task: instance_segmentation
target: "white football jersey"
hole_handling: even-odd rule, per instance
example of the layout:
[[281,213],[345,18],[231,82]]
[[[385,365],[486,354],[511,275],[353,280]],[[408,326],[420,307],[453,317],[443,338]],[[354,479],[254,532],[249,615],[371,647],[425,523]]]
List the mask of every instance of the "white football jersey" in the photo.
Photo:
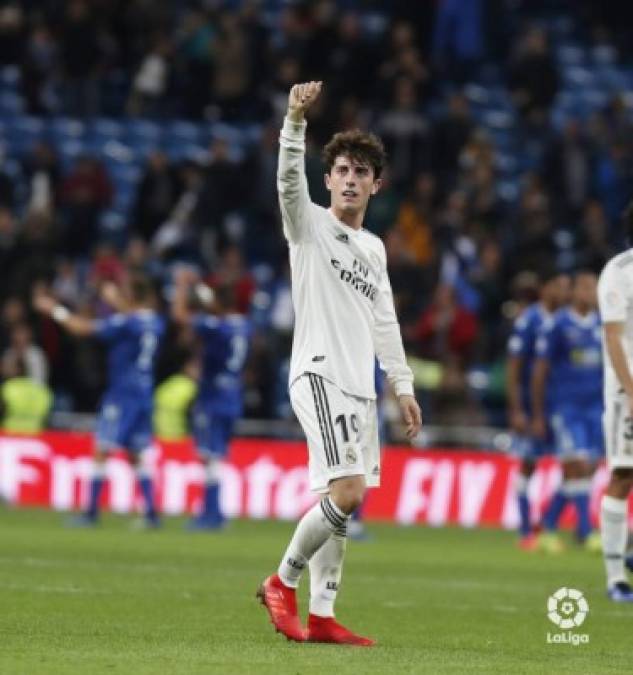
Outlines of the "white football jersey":
[[[600,276],[598,286],[598,299],[602,323],[617,322],[624,322],[623,346],[628,361],[629,367],[633,372],[633,249],[629,249],[611,259],[604,268]],[[603,338],[603,359],[605,366],[604,388],[606,397],[615,395],[621,388],[607,352],[605,342]]]
[[294,123],[286,118],[281,132],[278,172],[278,187],[284,234],[289,243],[293,302],[295,310],[295,321],[289,384],[305,372],[317,373],[349,394],[368,399],[375,399],[374,368],[376,355],[397,395],[413,394],[413,375],[406,362],[386,266],[386,254],[382,240],[363,229],[355,230],[337,219],[331,211],[315,204],[310,200],[305,172],[305,136],[306,122]]

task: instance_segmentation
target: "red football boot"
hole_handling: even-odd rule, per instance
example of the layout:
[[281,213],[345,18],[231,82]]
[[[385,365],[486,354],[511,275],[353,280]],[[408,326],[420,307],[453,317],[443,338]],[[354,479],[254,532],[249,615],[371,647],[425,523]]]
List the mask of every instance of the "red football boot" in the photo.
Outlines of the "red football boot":
[[535,533],[531,533],[521,537],[517,543],[518,548],[525,551],[529,552],[533,552],[538,550],[539,544],[539,539]]
[[375,644],[374,640],[354,634],[346,628],[338,623],[333,617],[321,617],[313,614],[309,614],[308,623],[307,640],[311,642],[331,643],[351,645],[369,647]]
[[306,638],[306,632],[301,623],[298,615],[295,589],[284,585],[278,575],[275,574],[265,579],[257,591],[256,596],[268,611],[270,618],[277,632],[281,632],[289,640],[304,642]]

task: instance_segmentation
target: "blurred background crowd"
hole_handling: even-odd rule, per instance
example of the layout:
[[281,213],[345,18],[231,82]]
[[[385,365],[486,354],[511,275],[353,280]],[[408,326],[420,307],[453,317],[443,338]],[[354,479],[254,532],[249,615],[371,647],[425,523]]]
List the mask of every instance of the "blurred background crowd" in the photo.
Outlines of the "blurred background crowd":
[[[384,139],[391,161],[383,189],[372,201],[365,225],[383,238],[406,347],[427,418],[438,424],[504,424],[503,365],[508,329],[519,308],[537,297],[536,270],[546,261],[566,271],[585,266],[596,270],[623,244],[618,225],[620,211],[631,195],[633,172],[633,9],[622,3],[562,0],[381,0],[299,1],[265,0],[67,0],[0,1],[0,352],[4,378],[13,375],[18,357],[28,377],[52,389],[54,410],[93,412],[104,385],[103,355],[97,343],[65,337],[54,323],[33,315],[29,301],[36,284],[49,285],[62,303],[97,317],[107,311],[97,294],[101,283],[120,280],[130,268],[152,275],[167,306],[176,268],[187,264],[210,284],[233,285],[242,311],[250,313],[257,329],[246,373],[246,417],[268,419],[291,417],[285,389],[293,319],[285,243],[281,235],[275,181],[278,133],[291,84],[306,79],[324,79],[324,94],[309,117],[307,171],[313,200],[328,204],[318,150],[334,131],[355,127],[374,130]],[[172,329],[163,351],[159,379],[183,368],[191,349],[191,337]]]

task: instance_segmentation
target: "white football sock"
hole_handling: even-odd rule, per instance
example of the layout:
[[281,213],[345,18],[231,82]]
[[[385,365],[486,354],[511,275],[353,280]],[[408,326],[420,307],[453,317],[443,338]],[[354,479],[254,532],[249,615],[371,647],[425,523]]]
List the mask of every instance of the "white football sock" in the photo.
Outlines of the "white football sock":
[[342,574],[343,562],[346,548],[347,538],[339,533],[330,536],[309,561],[310,581],[310,599],[309,610],[311,614],[323,617],[334,617],[334,606]]
[[627,580],[624,565],[624,557],[628,533],[627,521],[628,505],[627,501],[604,495],[601,502],[601,523],[600,521],[603,552],[607,578],[607,583],[609,587],[618,582]]
[[527,495],[529,482],[529,478],[523,475],[524,474],[517,473],[515,479],[515,488],[517,495]]
[[316,552],[334,532],[345,537],[348,516],[339,509],[327,495],[322,501],[311,508],[298,523],[295,532],[280,564],[278,571],[279,576],[284,584],[290,587],[296,588],[305,566]]

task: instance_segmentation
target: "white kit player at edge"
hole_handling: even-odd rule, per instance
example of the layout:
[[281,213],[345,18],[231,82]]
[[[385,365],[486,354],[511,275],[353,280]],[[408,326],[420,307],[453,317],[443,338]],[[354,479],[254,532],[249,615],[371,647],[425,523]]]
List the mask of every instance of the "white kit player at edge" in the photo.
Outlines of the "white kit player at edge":
[[[310,82],[293,86],[280,138],[278,188],[284,233],[289,245],[293,302],[296,314],[289,383],[291,403],[308,440],[310,487],[325,496],[301,518],[276,574],[265,579],[257,593],[276,629],[291,640],[371,646],[375,641],[354,634],[334,620],[334,604],[341,577],[348,519],[363,499],[366,488],[380,485],[380,456],[374,382],[374,364],[377,357],[397,397],[409,439],[421,429],[421,413],[413,394],[413,374],[407,365],[386,266],[386,253],[381,240],[361,227],[370,196],[379,191],[385,156],[381,141],[373,135],[356,130],[336,134],[324,148],[325,182],[332,198],[329,210],[311,202],[305,172],[305,111],[321,93],[321,82]],[[299,620],[295,590],[306,566],[310,573],[310,606],[307,630]]]
[[[633,602],[633,590],[627,579],[625,565],[631,567],[631,560],[626,559],[628,532],[628,498],[633,485],[633,247],[608,261],[601,274],[598,287],[599,307],[604,328],[604,401],[605,405],[604,426],[608,465],[610,472],[609,482],[601,503],[601,532],[603,553],[607,579],[607,593],[611,600],[618,602]],[[633,241],[633,202],[624,210],[623,221],[629,242]]]

